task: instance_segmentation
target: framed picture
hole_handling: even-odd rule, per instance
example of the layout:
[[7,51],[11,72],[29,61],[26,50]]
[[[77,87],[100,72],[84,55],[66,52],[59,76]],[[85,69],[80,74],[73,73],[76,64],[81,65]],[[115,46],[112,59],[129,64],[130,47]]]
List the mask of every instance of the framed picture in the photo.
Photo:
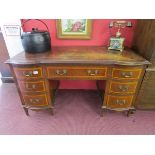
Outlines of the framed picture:
[[4,29],[6,34],[6,36],[19,36],[20,34],[20,25],[4,25]]
[[57,22],[57,37],[63,39],[91,39],[92,25],[92,20],[90,19],[58,19]]

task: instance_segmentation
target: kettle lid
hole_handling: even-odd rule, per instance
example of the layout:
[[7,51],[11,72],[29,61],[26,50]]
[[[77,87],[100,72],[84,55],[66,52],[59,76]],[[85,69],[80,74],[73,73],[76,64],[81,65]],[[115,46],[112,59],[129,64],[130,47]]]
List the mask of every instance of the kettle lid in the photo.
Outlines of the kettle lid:
[[32,28],[31,34],[42,33],[44,33],[48,31],[42,30],[38,30],[38,28]]

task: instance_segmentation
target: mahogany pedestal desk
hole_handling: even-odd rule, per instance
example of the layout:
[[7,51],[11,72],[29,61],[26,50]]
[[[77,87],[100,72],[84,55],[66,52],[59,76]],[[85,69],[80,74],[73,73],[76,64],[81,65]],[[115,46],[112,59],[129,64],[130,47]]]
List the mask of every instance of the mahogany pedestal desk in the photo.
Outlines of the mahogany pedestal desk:
[[[50,109],[53,115],[55,90],[58,89],[60,79],[61,80],[97,80],[97,86],[101,93],[102,99],[102,106],[101,108],[102,114],[105,109],[120,111],[127,111],[127,115],[131,114],[135,108],[134,107],[135,100],[138,93],[140,84],[144,74],[145,68],[149,62],[142,57],[136,54],[130,49],[126,49],[121,53],[114,51],[108,51],[106,47],[52,47],[52,50],[48,52],[39,54],[30,54],[23,52],[10,59],[6,61],[10,66],[11,70],[14,76],[14,78],[23,107],[28,116],[28,109],[36,110],[43,109]],[[106,80],[105,91],[102,87],[102,82]]]

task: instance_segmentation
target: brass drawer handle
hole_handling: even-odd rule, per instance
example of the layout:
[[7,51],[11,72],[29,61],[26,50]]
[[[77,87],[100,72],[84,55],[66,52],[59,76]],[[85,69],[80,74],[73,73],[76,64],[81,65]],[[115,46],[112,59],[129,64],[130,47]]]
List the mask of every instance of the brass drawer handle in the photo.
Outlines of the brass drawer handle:
[[23,72],[23,75],[27,77],[31,77],[33,75],[32,71],[28,71],[30,72]]
[[116,103],[117,104],[121,105],[126,104],[126,100],[118,100],[117,98]]
[[38,71],[36,70],[32,71],[25,71],[24,70],[23,75],[27,77],[32,77],[33,75],[37,75],[38,73]]
[[63,69],[65,70],[56,70],[56,74],[58,75],[62,75],[60,76],[65,75],[67,74],[67,70]]
[[32,99],[31,97],[30,102],[33,103],[37,103],[41,100],[36,98],[34,99]]
[[31,87],[29,87],[29,84],[27,84],[25,85],[26,89],[36,89],[36,85],[34,84],[31,85]]
[[93,76],[97,75],[99,71],[97,70],[88,70],[87,72],[89,76]]
[[124,91],[122,92],[128,91],[129,87],[127,86],[118,85],[120,86],[118,87],[120,91]]
[[127,78],[129,78],[133,76],[133,72],[121,72],[121,76]]

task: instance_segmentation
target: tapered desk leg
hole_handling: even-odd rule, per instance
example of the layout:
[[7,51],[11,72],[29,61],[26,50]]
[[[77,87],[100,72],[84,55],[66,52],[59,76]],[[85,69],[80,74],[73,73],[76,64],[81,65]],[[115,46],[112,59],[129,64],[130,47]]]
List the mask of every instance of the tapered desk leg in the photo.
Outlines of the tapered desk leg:
[[101,117],[103,117],[106,111],[106,109],[101,108]]
[[52,116],[54,115],[54,108],[50,108],[49,110]]
[[29,116],[28,108],[24,108],[26,107],[23,108],[27,116]]
[[101,112],[100,116],[103,117],[104,110],[102,109],[101,108]]
[[131,109],[130,109],[129,109],[127,113],[127,117],[129,117],[132,113],[133,115],[135,110]]

